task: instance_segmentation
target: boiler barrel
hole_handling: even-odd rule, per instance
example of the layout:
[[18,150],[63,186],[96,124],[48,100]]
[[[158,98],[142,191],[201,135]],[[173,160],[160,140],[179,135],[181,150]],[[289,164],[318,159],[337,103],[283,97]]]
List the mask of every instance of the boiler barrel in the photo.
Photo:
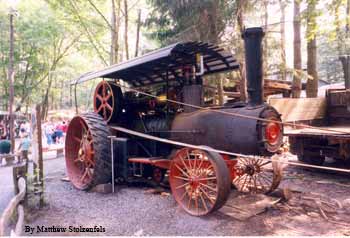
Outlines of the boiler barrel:
[[[206,145],[219,150],[223,150],[231,152],[253,155],[268,155],[277,151],[282,142],[283,129],[281,125],[277,123],[270,123],[219,113],[212,110],[200,110],[190,113],[182,113],[176,116],[172,124],[172,129],[175,133],[171,133],[171,139],[197,145]],[[261,105],[253,108],[247,107],[217,109],[225,112],[260,118],[266,118],[280,121],[280,117],[276,110],[269,106],[265,105]],[[181,131],[184,133],[176,133],[176,131]]]

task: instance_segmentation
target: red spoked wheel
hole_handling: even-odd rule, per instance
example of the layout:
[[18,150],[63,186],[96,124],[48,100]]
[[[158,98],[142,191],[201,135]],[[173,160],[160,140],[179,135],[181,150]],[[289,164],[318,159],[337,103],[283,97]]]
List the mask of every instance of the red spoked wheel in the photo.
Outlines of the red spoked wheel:
[[106,124],[98,114],[92,113],[88,113],[73,117],[68,127],[65,147],[66,155],[66,165],[68,176],[75,187],[82,190],[88,189],[95,185],[108,182],[110,178],[111,169],[109,161],[109,156],[110,152],[108,136],[109,134],[108,128]]
[[282,167],[276,158],[271,160],[267,159],[248,157],[241,157],[237,158],[236,171],[236,176],[233,183],[238,190],[242,192],[261,193],[267,193],[271,192],[276,189],[279,185],[281,181],[282,177]]
[[223,206],[229,196],[230,188],[230,175],[226,164],[219,154],[202,150],[187,148],[185,148],[178,151],[173,158],[170,167],[169,181],[173,196],[179,205],[188,213],[195,216],[202,216],[219,209]]
[[105,121],[110,122],[115,122],[115,120],[117,120],[120,113],[122,109],[122,104],[121,106],[123,96],[120,87],[115,84],[114,82],[108,81],[101,81],[96,87],[94,95],[94,112],[95,112],[102,116]]

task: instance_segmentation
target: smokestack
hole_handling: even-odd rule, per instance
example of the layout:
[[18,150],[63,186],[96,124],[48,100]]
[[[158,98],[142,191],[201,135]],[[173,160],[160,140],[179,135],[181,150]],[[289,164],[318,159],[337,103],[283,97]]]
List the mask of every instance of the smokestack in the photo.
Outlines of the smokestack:
[[264,99],[263,86],[263,69],[262,62],[263,64],[262,57],[262,39],[264,35],[264,30],[260,27],[256,27],[250,28],[245,29],[242,35],[244,42],[245,49],[246,77],[247,81],[248,103],[249,105],[253,106],[262,104]]

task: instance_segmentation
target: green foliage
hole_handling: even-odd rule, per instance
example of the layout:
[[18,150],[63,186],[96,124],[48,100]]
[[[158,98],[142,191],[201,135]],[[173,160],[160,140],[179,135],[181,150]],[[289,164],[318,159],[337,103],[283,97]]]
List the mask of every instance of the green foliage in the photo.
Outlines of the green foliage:
[[151,31],[148,35],[149,38],[157,40],[161,45],[165,45],[171,42],[182,40],[197,40],[213,42],[217,42],[228,24],[232,21],[233,16],[232,13],[235,12],[235,1],[231,0],[205,0],[199,1],[195,0],[183,1],[161,0],[148,0],[148,3],[152,6],[152,10],[149,16],[145,22],[145,26]]

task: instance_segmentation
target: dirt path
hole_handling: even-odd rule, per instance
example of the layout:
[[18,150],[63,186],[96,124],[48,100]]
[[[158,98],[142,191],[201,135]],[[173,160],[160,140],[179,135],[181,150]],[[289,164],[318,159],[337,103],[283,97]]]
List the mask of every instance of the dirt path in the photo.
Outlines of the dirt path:
[[[149,194],[145,194],[146,188],[120,187],[116,194],[102,194],[78,191],[68,182],[63,182],[59,180],[65,175],[64,160],[53,160],[44,162],[48,169],[46,183],[46,195],[49,206],[38,213],[26,224],[34,227],[43,226],[77,227],[81,226],[86,227],[102,226],[106,231],[102,233],[89,233],[93,235],[195,235],[199,236],[210,235],[253,235],[257,236],[268,235],[350,235],[350,229],[348,225],[350,221],[350,210],[339,209],[335,212],[324,206],[326,218],[322,216],[314,202],[304,205],[302,197],[321,197],[325,201],[330,201],[334,198],[341,202],[346,199],[350,198],[350,181],[348,177],[322,173],[293,168],[288,168],[282,186],[291,188],[300,192],[293,193],[294,197],[287,203],[278,204],[263,213],[253,217],[246,221],[239,221],[219,211],[209,216],[200,218],[188,215],[179,208],[172,197]],[[36,233],[33,235],[84,235],[88,233]]]

